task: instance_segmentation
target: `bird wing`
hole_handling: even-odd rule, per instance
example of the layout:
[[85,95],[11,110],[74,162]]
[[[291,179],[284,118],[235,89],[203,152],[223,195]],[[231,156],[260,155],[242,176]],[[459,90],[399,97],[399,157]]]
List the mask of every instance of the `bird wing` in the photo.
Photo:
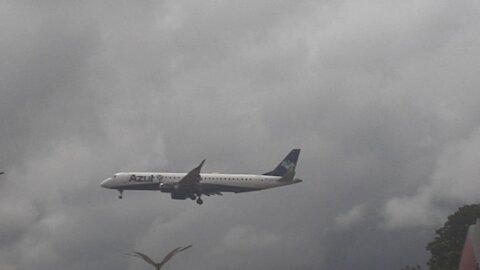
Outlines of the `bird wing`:
[[179,247],[177,248],[176,248],[168,253],[164,258],[159,264],[162,265],[164,264],[172,258],[175,254],[179,252],[180,247]]
[[183,251],[193,246],[191,245],[189,245],[183,248],[178,251],[179,252]]
[[168,261],[175,255],[180,252],[185,250],[193,246],[191,245],[189,245],[183,248],[180,247],[176,248],[167,254],[164,259],[160,262],[160,265],[162,265],[166,263]]
[[151,258],[144,254],[140,252],[132,252],[134,253],[130,254],[129,255],[143,259],[144,261],[156,267],[157,265],[158,264],[151,259]]

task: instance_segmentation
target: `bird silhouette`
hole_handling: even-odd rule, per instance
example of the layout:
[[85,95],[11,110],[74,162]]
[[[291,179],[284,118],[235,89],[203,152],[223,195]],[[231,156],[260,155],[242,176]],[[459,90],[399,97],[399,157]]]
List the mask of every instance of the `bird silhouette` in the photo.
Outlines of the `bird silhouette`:
[[127,255],[139,258],[143,260],[147,263],[155,267],[156,270],[160,270],[166,262],[167,262],[175,255],[180,252],[192,247],[192,245],[189,245],[185,247],[184,248],[180,247],[175,248],[166,255],[161,262],[157,263],[149,257],[143,253],[139,252],[134,252],[126,254]]

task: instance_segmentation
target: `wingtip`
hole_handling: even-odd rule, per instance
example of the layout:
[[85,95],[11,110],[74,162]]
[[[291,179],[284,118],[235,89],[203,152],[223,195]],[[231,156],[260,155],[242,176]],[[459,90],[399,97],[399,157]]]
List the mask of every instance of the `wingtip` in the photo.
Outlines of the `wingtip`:
[[191,244],[187,246],[179,250],[179,251],[183,251],[187,249],[192,247],[194,245]]

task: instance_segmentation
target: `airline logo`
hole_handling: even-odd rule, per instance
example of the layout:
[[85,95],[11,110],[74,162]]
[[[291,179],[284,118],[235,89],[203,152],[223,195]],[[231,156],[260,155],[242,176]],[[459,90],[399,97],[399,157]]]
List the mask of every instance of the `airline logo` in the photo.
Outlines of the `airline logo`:
[[295,168],[295,164],[289,160],[284,160],[281,164],[282,167],[289,171],[293,171]]
[[129,179],[129,182],[154,182],[155,178],[156,179],[160,182],[163,178],[163,176],[161,175],[152,175],[146,176],[148,175],[139,176],[132,174]]

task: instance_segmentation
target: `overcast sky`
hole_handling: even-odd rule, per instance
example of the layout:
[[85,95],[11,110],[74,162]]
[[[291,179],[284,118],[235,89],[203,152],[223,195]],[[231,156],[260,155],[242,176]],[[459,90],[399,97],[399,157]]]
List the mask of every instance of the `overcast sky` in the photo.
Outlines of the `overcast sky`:
[[[138,250],[159,259],[176,246],[194,245],[168,263],[168,269],[361,269],[399,269],[406,264],[424,264],[428,256],[424,248],[446,216],[465,203],[479,203],[480,147],[480,2],[472,0],[417,0],[395,1],[368,0],[316,1],[0,1],[0,169],[7,172],[0,177],[0,270],[100,269],[117,270],[150,269],[144,262],[122,254]],[[292,148],[302,148],[296,175],[305,183],[265,191],[206,198],[202,207],[191,201],[172,201],[167,193],[130,191],[119,201],[115,191],[100,188],[99,183],[117,171],[189,171],[205,158],[204,172],[261,173],[271,170]]]

